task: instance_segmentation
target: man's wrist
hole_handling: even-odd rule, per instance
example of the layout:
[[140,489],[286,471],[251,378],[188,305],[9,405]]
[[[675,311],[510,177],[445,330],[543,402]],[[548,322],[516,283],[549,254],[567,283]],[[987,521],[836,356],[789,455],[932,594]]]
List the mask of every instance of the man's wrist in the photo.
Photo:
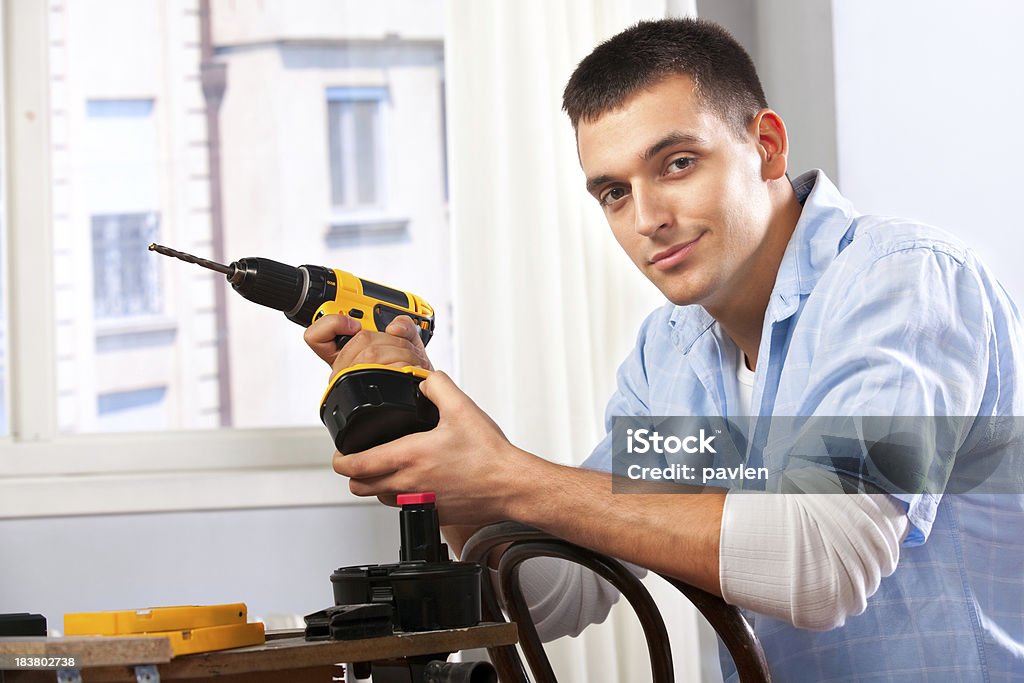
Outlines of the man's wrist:
[[566,468],[517,448],[513,455],[517,464],[510,472],[508,487],[503,491],[502,502],[502,510],[505,518],[532,526],[538,526],[550,517],[550,506],[557,498],[557,482],[559,471]]

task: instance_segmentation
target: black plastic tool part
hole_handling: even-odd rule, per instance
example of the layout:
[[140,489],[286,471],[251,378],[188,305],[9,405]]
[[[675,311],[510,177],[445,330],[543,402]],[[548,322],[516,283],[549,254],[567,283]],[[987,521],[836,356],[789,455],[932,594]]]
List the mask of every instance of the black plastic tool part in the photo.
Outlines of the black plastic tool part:
[[403,504],[400,511],[400,533],[401,537],[400,558],[402,562],[420,561],[434,563],[447,559],[448,553],[446,545],[440,542],[440,526],[435,503],[426,503]]
[[290,311],[298,306],[305,293],[304,276],[298,268],[266,258],[258,257],[246,257],[229,264],[235,268],[235,273],[228,278],[235,290],[245,298],[256,303],[284,312]]
[[380,603],[345,605],[331,607],[305,616],[306,627],[305,632],[305,640],[351,640],[387,636],[392,634],[393,609],[391,605]]
[[24,613],[7,613],[0,615],[0,637],[31,636],[47,636],[47,622],[45,616],[40,614]]
[[488,662],[481,661],[467,662],[451,662],[434,660],[427,663],[424,672],[424,683],[497,683],[497,675],[493,666]]
[[481,566],[474,563],[442,562],[437,563],[410,562],[406,563],[343,567],[331,574],[335,603],[341,605],[377,602],[393,605],[395,610],[394,625],[398,630],[410,632],[467,627],[477,625],[480,621],[481,608],[480,595]]
[[419,391],[420,377],[396,370],[366,369],[347,373],[336,382],[322,404],[320,415],[337,449],[344,454],[359,452],[415,432],[428,431],[437,425],[439,418],[436,406]]
[[[337,295],[337,284],[334,272],[328,268],[309,264],[301,265],[297,270],[306,272],[308,279],[301,304],[297,311],[298,301],[292,308],[284,310],[288,319],[304,327],[308,326],[314,322],[316,312],[325,302],[335,300]],[[288,311],[296,311],[289,316]]]

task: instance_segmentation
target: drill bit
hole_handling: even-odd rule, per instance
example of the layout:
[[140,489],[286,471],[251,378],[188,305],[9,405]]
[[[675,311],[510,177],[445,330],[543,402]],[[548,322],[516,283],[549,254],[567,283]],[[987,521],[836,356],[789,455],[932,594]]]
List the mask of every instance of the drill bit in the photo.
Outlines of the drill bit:
[[216,262],[198,257],[157,244],[151,243],[147,249],[163,255],[176,258],[186,262],[196,264],[208,269],[216,271],[226,275],[230,278],[238,271],[234,266],[224,265]]

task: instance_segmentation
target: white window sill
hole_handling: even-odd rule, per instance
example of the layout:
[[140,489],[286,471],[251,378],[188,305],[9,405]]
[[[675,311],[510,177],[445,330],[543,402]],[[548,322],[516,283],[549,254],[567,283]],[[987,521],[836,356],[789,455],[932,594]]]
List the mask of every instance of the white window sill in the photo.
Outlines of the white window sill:
[[335,214],[328,220],[328,229],[324,239],[329,245],[340,246],[355,242],[365,242],[372,243],[407,239],[409,230],[409,221],[407,217],[385,215],[377,212],[369,213],[356,212],[349,214]]
[[332,448],[325,431],[316,428],[165,433],[145,435],[106,435],[61,437],[47,443],[16,443],[6,440],[0,446],[0,519],[82,515],[329,505],[376,504],[376,499],[359,499],[349,493],[346,480],[334,473],[331,467]]
[[173,318],[161,315],[159,316],[140,316],[117,318],[109,318],[97,320],[95,324],[95,335],[100,336],[118,335],[136,333],[147,333],[173,331],[177,329],[177,321]]

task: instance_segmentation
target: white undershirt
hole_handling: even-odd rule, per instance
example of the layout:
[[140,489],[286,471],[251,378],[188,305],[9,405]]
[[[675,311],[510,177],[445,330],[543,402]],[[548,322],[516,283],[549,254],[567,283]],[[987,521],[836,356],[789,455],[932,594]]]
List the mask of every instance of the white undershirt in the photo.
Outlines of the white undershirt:
[[[885,494],[845,494],[837,483],[815,470],[801,470],[788,482],[797,489],[816,493],[789,494],[733,493],[726,495],[720,539],[720,588],[726,602],[786,621],[802,629],[825,630],[843,625],[847,617],[863,613],[868,598],[878,589],[881,579],[893,573],[898,562],[900,543],[909,528],[902,504]],[[540,636],[546,641],[565,635],[577,635],[589,624],[602,622],[619,595],[591,571],[551,558],[538,558],[524,563],[519,577]],[[747,368],[744,355],[740,350],[736,378],[741,415],[750,415],[755,372]],[[645,573],[641,568],[630,566],[639,577]]]
[[737,414],[745,416],[751,414],[751,409],[755,372],[747,367],[746,356],[742,351],[738,351],[738,360],[736,376],[740,408]]
[[[866,601],[877,589],[882,578],[894,572],[899,556],[899,545],[909,526],[900,503],[884,494],[844,494],[839,483],[816,470],[805,470],[790,478],[791,490],[816,491],[802,494],[766,494],[732,493],[726,496],[720,540],[720,587],[727,602],[787,621],[798,627],[820,630],[841,626],[847,617],[864,612]],[[748,367],[746,354],[737,348],[736,388],[740,406],[739,415],[751,415],[755,372]]]

